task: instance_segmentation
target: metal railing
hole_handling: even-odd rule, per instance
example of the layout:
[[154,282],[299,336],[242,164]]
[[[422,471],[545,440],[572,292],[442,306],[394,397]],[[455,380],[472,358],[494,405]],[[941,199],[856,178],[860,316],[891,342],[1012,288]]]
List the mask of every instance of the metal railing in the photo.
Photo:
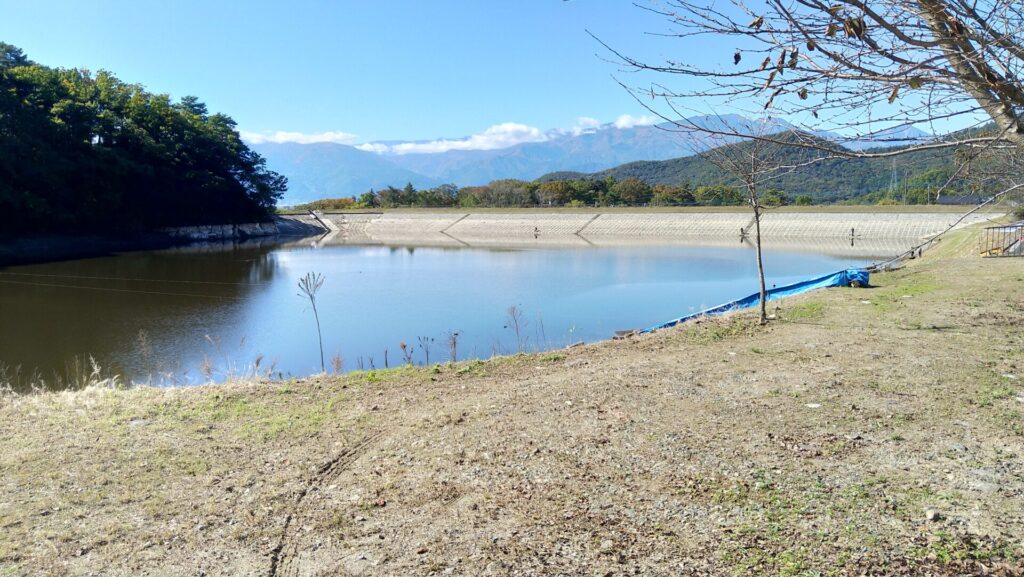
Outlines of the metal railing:
[[981,255],[987,257],[1019,257],[1024,256],[1024,221],[1012,224],[985,228],[981,240]]

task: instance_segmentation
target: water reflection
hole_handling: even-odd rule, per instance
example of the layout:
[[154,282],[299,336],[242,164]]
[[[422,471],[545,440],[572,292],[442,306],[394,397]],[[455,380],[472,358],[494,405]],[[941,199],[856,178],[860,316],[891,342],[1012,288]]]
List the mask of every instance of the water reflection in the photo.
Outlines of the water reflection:
[[[429,347],[432,360],[448,360],[446,333],[459,332],[458,358],[514,352],[524,340],[528,349],[564,346],[573,342],[609,338],[616,330],[644,327],[754,292],[756,271],[749,245],[734,239],[716,241],[634,242],[624,247],[622,239],[537,236],[505,242],[441,240],[426,246],[338,235],[331,238],[202,245],[65,262],[0,269],[0,363],[36,368],[51,382],[71,358],[92,355],[101,364],[135,381],[175,384],[203,382],[258,370],[296,376],[320,370],[313,317],[307,303],[297,296],[296,282],[309,271],[321,272],[327,279],[319,298],[327,358],[337,356],[346,369],[394,366],[403,361],[399,343],[405,340],[415,362],[425,363]],[[896,245],[836,239],[832,241],[768,241],[765,259],[771,284],[792,282],[898,251]],[[522,313],[523,328],[517,337],[508,328],[507,311],[513,305]]]
[[[71,359],[92,357],[105,368],[137,378],[196,371],[198,367],[183,367],[180,361],[208,348],[207,334],[216,335],[220,328],[240,321],[251,297],[273,284],[277,263],[270,252],[272,244],[200,244],[189,247],[56,263],[0,269],[0,313],[5,321],[0,326],[0,360],[10,367],[37,370],[46,381],[59,381]],[[179,378],[195,380],[199,375],[189,374]]]

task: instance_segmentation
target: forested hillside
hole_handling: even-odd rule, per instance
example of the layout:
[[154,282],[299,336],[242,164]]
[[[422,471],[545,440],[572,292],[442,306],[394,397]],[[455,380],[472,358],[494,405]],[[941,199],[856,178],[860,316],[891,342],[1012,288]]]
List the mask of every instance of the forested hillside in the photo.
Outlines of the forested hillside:
[[141,85],[124,83],[109,72],[52,68],[32,62],[19,48],[0,42],[0,213],[8,217],[0,235],[45,232],[136,232],[163,226],[253,221],[266,218],[287,186],[285,178],[267,169],[264,160],[241,141],[234,121],[224,114],[209,114],[205,105],[193,96],[175,102],[167,95],[149,93]]
[[[945,182],[955,169],[953,148],[908,153],[895,158],[836,158],[813,163],[791,172],[780,171],[780,175],[771,181],[767,187],[784,191],[791,196],[809,196],[816,202],[833,202],[853,199],[869,193],[885,191],[891,187],[910,190],[936,188]],[[737,184],[735,178],[725,173],[703,156],[695,155],[670,160],[632,162],[599,172],[588,174],[567,172],[551,173],[537,180],[544,181],[585,179],[602,180],[610,177],[620,181],[630,178],[636,178],[650,185],[692,185]],[[818,152],[807,148],[777,146],[764,153],[775,159],[779,165],[802,165],[815,158]],[[725,146],[742,149],[752,145],[748,142]]]

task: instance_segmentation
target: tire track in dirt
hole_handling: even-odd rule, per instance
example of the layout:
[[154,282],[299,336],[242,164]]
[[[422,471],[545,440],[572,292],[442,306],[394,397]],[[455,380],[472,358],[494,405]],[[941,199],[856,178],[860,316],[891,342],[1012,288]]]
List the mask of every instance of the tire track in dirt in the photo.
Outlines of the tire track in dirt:
[[362,455],[367,447],[381,436],[384,432],[379,432],[365,436],[356,443],[346,448],[330,460],[320,466],[297,495],[292,510],[286,517],[280,540],[271,553],[270,567],[267,573],[268,577],[276,577],[289,575],[290,560],[297,551],[297,536],[293,527],[302,525],[298,521],[302,516],[302,507],[304,499],[313,488],[323,485],[337,476]]

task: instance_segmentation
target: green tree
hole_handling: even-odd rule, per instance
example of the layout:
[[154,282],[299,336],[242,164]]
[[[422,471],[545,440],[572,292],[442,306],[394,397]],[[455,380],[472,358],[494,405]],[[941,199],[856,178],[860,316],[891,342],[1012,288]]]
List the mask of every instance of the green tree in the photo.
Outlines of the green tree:
[[596,203],[600,187],[599,183],[592,180],[584,179],[579,179],[570,182],[571,191],[570,194],[570,202],[575,202],[586,205],[591,205]]
[[700,186],[694,192],[695,201],[700,204],[710,206],[735,206],[743,204],[744,200],[742,193],[736,187],[720,185]]
[[688,184],[681,185],[673,185],[659,184],[652,187],[652,195],[651,204],[658,206],[673,206],[694,204],[695,200],[693,194],[690,192]]
[[761,194],[759,199],[762,205],[767,208],[777,207],[786,205],[789,201],[787,196],[783,191],[775,189],[770,189]]
[[253,221],[267,218],[287,186],[286,178],[267,169],[265,160],[242,143],[234,121],[224,114],[208,114],[206,106],[193,96],[174,103],[167,95],[151,94],[138,85],[125,84],[108,72],[90,73],[83,70],[50,68],[31,62],[18,48],[0,43],[0,211],[20,217],[0,231],[1,235],[52,231],[139,230],[178,225]]
[[410,181],[403,188],[398,200],[397,205],[402,206],[412,206],[416,201],[417,191]]
[[551,181],[542,183],[537,187],[537,199],[539,204],[547,206],[560,206],[566,204],[572,198],[573,188],[569,182],[565,181]]
[[361,206],[369,208],[372,207],[376,207],[380,206],[380,203],[376,193],[372,189],[369,191],[364,193],[359,197],[358,202]]
[[0,68],[9,68],[21,66],[28,66],[33,63],[28,59],[20,48],[4,42],[0,42]]
[[651,187],[645,182],[637,178],[627,178],[613,185],[613,190],[623,204],[635,206],[646,204],[650,201],[652,193]]

